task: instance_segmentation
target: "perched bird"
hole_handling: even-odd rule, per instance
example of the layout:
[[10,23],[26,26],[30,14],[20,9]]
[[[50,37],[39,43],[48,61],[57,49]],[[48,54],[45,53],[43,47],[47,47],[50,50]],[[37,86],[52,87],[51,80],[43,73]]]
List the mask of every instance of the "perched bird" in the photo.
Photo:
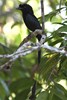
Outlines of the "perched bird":
[[[37,18],[35,16],[33,10],[31,6],[27,4],[20,4],[18,8],[16,9],[21,10],[23,19],[25,24],[29,30],[33,31],[32,32],[36,30],[37,29],[42,29],[42,27],[41,27],[39,22]],[[40,63],[41,55],[41,50],[39,50],[38,53],[38,65]],[[40,41],[42,36],[39,34],[35,37],[39,40],[37,41]]]

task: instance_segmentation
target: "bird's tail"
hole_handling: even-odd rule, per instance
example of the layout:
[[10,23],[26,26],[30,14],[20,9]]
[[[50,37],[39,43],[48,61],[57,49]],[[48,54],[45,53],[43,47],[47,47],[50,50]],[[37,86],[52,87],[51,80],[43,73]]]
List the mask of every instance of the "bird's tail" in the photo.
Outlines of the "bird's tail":
[[[41,49],[39,49],[38,52],[38,66],[40,64],[41,58]],[[40,42],[41,38],[41,35],[39,34],[36,36],[39,42]]]
[[40,64],[41,58],[41,49],[39,49],[38,52],[38,64]]

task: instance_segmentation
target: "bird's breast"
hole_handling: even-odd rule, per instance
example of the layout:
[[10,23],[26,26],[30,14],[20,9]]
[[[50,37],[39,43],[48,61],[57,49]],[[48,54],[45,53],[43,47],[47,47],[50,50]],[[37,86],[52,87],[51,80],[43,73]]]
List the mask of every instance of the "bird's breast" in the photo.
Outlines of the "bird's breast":
[[35,16],[28,14],[26,15],[25,16],[24,14],[23,19],[26,25],[29,30],[34,31],[37,29],[41,29],[41,28],[40,24],[38,20]]

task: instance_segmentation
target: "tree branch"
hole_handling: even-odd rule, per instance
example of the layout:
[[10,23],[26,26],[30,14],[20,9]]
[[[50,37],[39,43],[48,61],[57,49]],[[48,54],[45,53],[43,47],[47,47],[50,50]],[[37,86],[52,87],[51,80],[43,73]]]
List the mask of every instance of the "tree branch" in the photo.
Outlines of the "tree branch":
[[10,60],[4,64],[0,66],[0,70],[4,68],[6,66],[13,62],[20,57],[24,56],[31,53],[32,52],[39,49],[39,48],[43,48],[49,50],[49,51],[59,53],[67,57],[67,51],[64,50],[64,48],[57,48],[50,46],[46,44],[45,43],[41,45],[42,44],[38,43],[26,42],[28,43],[24,43],[22,46],[17,49],[17,51],[16,51],[12,54],[0,55],[0,58],[9,58]]

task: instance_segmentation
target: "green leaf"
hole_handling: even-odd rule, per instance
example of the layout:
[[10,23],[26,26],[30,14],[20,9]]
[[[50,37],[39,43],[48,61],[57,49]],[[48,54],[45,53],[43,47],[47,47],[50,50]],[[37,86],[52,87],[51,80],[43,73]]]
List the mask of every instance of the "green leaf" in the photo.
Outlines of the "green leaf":
[[10,92],[7,85],[3,80],[3,79],[0,78],[0,99],[3,100],[4,100],[5,96],[7,96],[11,93]]
[[54,88],[52,89],[53,93],[57,96],[62,100],[67,100],[67,92],[64,88],[64,87],[59,84],[55,84]]
[[63,25],[65,26],[61,26],[57,31],[60,32],[67,32],[67,25]]
[[23,78],[19,79],[15,80],[17,81],[12,82],[12,84],[10,86],[10,90],[13,92],[18,93],[20,90],[20,92],[30,88],[32,86],[33,82],[31,79],[27,78]]
[[0,82],[5,91],[6,95],[9,95],[10,93],[10,92],[6,83],[0,78]]
[[63,63],[63,68],[67,68],[67,58]]
[[66,24],[59,22],[54,22],[51,24],[55,24],[64,25]]
[[43,59],[40,66],[41,66],[40,69],[39,73],[45,78],[47,73],[48,76],[50,70],[51,70],[53,66],[56,66],[59,59],[59,54],[56,54],[51,57],[45,62],[45,60]]
[[[55,15],[56,17],[56,14],[60,11],[66,7],[63,7],[61,8],[51,12],[50,13],[45,15],[44,18],[45,16],[45,21],[51,20]],[[40,17],[39,16],[39,21],[42,22],[42,18]]]
[[65,3],[65,6],[67,6],[67,0]]
[[52,46],[53,46],[59,43],[62,43],[63,39],[59,37],[58,39],[50,43],[48,44]]
[[48,92],[46,91],[44,91],[40,93],[36,99],[37,100],[47,100],[48,96]]
[[48,99],[51,100],[61,100],[59,97],[54,94],[53,95],[52,99]]
[[21,93],[16,94],[16,98],[15,96],[14,100],[26,100],[28,96],[28,94],[30,90],[28,89],[25,90],[20,92]]

